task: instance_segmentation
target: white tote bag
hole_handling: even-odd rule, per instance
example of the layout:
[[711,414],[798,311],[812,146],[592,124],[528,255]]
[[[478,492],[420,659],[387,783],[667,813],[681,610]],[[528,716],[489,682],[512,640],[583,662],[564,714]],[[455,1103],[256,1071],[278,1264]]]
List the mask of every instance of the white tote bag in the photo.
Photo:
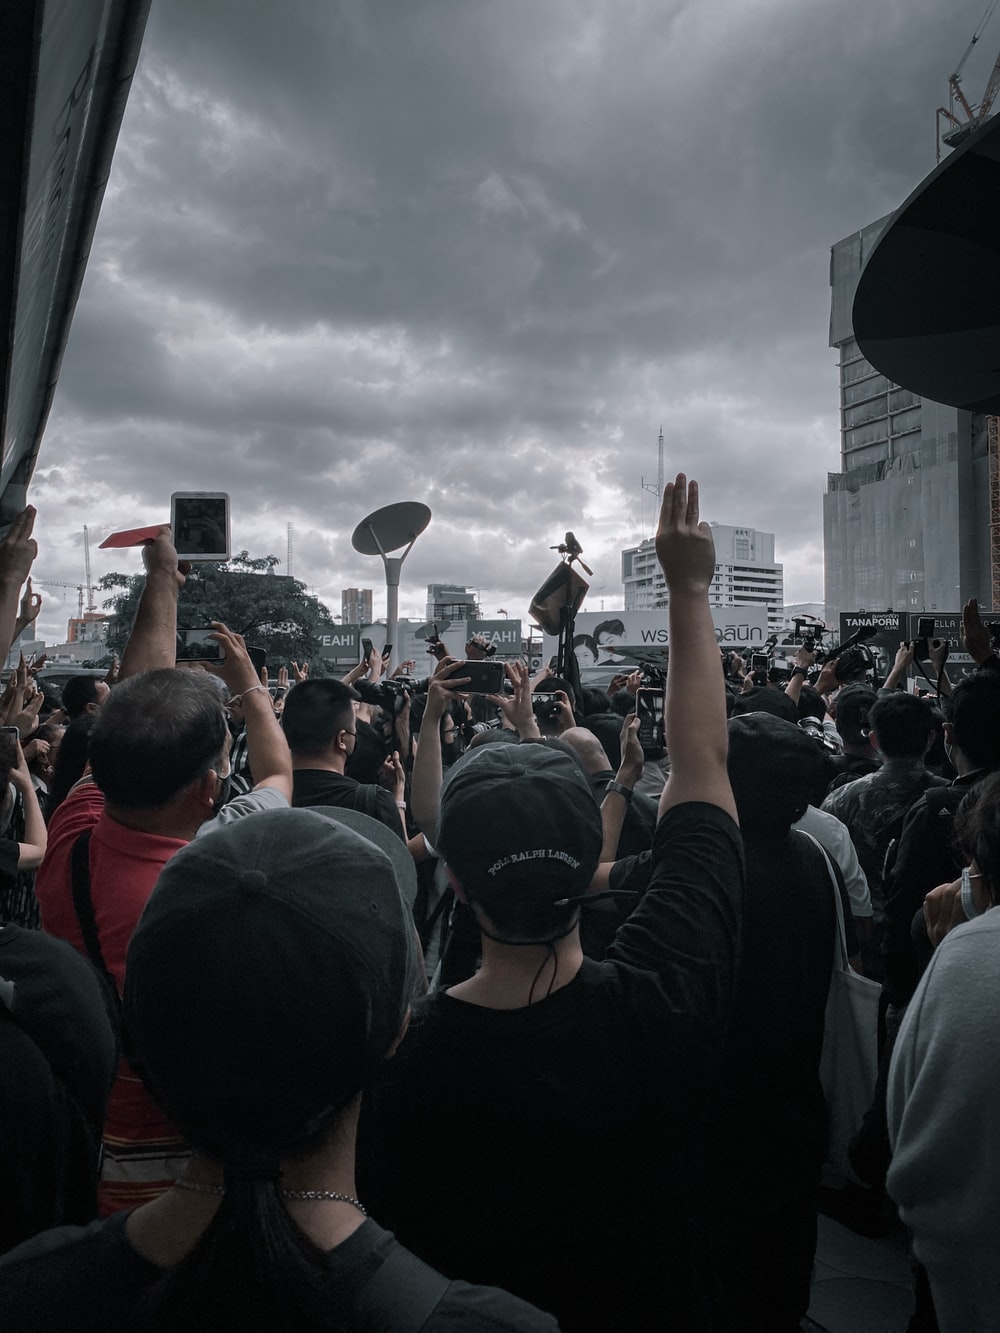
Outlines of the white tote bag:
[[836,875],[825,850],[816,839],[812,839],[824,854],[834,894],[837,922],[832,973],[825,1014],[824,1038],[820,1066],[820,1078],[829,1111],[830,1135],[827,1164],[844,1177],[854,1178],[846,1150],[872,1102],[877,1072],[877,1026],[881,985],[855,971],[849,966],[842,899]]

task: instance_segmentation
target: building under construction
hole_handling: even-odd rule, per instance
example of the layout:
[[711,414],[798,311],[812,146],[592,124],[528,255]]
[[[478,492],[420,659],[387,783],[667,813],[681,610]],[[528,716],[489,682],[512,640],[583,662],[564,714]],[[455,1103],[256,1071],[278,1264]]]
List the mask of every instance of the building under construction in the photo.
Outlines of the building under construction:
[[994,605],[991,569],[991,488],[996,489],[995,463],[992,476],[990,454],[997,452],[996,419],[931,402],[893,384],[862,357],[853,335],[852,308],[860,272],[889,218],[880,219],[832,247],[830,344],[838,349],[840,368],[841,472],[829,474],[824,506],[826,619],[854,610],[954,611],[972,596],[985,608]]
[[[832,248],[830,344],[839,350],[841,471],[829,475],[824,507],[826,615],[835,619],[841,611],[954,612],[973,596],[983,608],[1000,609],[1000,438],[998,418],[927,400],[887,379],[861,354],[851,318],[860,277],[890,218],[883,218],[839,242]],[[937,109],[938,160],[944,148],[955,149],[976,135],[990,118],[1000,89],[1000,53],[995,59],[979,104],[971,103],[963,88],[963,72],[999,2],[990,0],[985,13],[948,81],[948,106]],[[978,201],[988,212],[997,202],[991,195]]]

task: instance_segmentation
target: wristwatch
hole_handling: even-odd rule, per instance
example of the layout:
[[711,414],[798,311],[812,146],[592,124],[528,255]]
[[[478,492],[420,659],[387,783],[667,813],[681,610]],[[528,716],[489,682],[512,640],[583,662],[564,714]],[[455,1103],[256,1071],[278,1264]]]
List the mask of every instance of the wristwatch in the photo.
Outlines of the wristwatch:
[[799,665],[794,665],[790,672],[790,676],[793,677],[800,674],[803,676],[807,676],[808,670],[805,666]]
[[631,802],[633,795],[633,789],[615,780],[610,780],[607,784],[606,789],[606,793],[616,793],[622,796],[627,802]]

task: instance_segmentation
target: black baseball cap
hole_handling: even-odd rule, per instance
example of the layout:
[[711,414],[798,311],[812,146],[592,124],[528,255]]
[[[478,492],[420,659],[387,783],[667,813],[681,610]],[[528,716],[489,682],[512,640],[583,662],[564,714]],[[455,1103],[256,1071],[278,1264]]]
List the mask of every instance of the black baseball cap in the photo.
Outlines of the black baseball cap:
[[309,808],[261,812],[199,836],[165,865],[128,947],[123,1014],[146,1081],[162,1107],[198,1149],[228,1164],[274,1160],[314,1140],[373,1075],[400,1033],[414,989],[416,967],[414,926],[390,858],[373,841]]

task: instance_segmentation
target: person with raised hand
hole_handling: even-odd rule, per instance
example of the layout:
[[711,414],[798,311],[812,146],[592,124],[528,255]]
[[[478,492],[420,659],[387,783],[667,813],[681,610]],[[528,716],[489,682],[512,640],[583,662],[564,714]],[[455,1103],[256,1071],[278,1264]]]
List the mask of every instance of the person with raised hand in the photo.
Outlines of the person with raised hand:
[[[553,1313],[564,1330],[711,1328],[715,1263],[706,1214],[709,1112],[720,1093],[717,1067],[734,994],[744,877],[742,849],[727,772],[724,688],[707,594],[715,563],[710,529],[698,519],[697,489],[680,477],[665,491],[656,545],[670,589],[671,648],[667,688],[668,743],[676,766],[659,808],[648,890],[620,926],[603,962],[583,956],[579,921],[605,841],[602,815],[582,767],[560,748],[536,742],[477,745],[451,767],[441,789],[434,844],[479,933],[479,970],[415,1003],[413,1021],[364,1118],[361,1187],[398,1238],[428,1262],[501,1286]],[[462,664],[446,664],[433,690],[443,695],[462,688]],[[628,803],[632,790],[620,779],[605,797],[610,826],[611,802]],[[621,777],[631,778],[637,769],[630,722]]]
[[[89,769],[58,808],[49,825],[49,846],[35,883],[44,929],[86,954],[118,995],[124,985],[126,948],[161,868],[211,821],[225,823],[272,809],[288,809],[292,785],[290,753],[241,638],[217,622],[213,636],[226,652],[217,674],[243,702],[256,788],[227,802],[230,775],[229,736],[221,683],[206,671],[175,670],[176,596],[184,578],[167,527],[143,551],[148,576],[133,631],[123,655],[122,680],[101,706],[89,742]],[[187,1157],[187,1147],[124,1059],[109,1102],[98,1202],[102,1217],[147,1200],[168,1187]]]

